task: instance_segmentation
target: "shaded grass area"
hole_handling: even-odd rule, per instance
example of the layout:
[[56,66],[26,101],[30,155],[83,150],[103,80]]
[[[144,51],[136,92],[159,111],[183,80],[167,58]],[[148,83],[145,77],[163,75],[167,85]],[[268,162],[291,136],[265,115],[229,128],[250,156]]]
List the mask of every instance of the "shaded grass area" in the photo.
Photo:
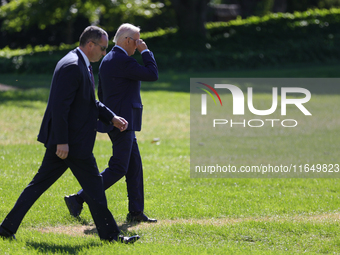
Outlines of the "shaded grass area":
[[[278,78],[291,77],[300,78],[304,77],[313,78],[335,78],[340,77],[339,72],[340,64],[336,63],[332,64],[316,65],[306,63],[306,64],[284,66],[282,67],[265,68],[257,69],[226,71],[203,71],[197,72],[193,71],[189,71],[176,72],[159,70],[159,80],[156,82],[144,82],[142,85],[142,90],[146,91],[153,90],[188,92],[190,91],[189,83],[191,78],[241,78]],[[25,89],[40,88],[49,88],[52,78],[53,70],[51,70],[51,74],[0,74],[0,83]],[[97,75],[95,75],[96,84],[98,81]]]

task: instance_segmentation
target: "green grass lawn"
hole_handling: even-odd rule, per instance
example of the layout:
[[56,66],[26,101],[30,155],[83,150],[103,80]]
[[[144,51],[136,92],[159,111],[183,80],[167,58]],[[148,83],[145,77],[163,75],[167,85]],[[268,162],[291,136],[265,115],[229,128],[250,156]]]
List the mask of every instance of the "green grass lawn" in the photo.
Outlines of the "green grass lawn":
[[[86,206],[79,220],[69,216],[62,196],[77,192],[80,186],[69,170],[36,202],[25,218],[17,234],[17,241],[0,240],[0,254],[164,254],[329,254],[340,254],[339,230],[340,226],[339,179],[260,179],[212,178],[208,179],[190,178],[190,106],[189,77],[337,77],[340,65],[329,66],[291,67],[283,69],[270,69],[250,71],[177,74],[169,72],[162,74],[158,82],[143,84],[142,96],[144,105],[143,130],[137,135],[144,165],[145,201],[146,214],[159,220],[156,224],[129,225],[125,221],[127,210],[126,183],[123,179],[107,191],[108,205],[122,230],[129,234],[138,233],[142,238],[133,245],[110,244],[101,242],[97,236],[89,210]],[[24,90],[0,92],[0,221],[5,217],[22,191],[37,171],[43,157],[44,147],[35,140],[47,102],[50,75],[0,75],[0,83],[16,86]],[[104,169],[111,154],[111,145],[106,135],[99,134],[94,151],[100,171]],[[339,109],[340,95],[336,94],[331,96],[322,95],[317,99],[327,107]],[[242,164],[243,152],[251,157],[252,151],[240,150],[231,150],[237,163]],[[340,146],[333,143],[330,153],[334,157],[339,156]],[[325,141],[318,142],[303,149],[313,151],[313,146],[328,147]],[[326,137],[329,131],[328,127],[320,125],[317,130]],[[340,136],[340,127],[338,119],[331,129]],[[261,146],[271,146],[270,140],[263,139]],[[281,161],[280,155],[275,155],[276,163]],[[154,143],[153,138],[159,138],[160,143]]]

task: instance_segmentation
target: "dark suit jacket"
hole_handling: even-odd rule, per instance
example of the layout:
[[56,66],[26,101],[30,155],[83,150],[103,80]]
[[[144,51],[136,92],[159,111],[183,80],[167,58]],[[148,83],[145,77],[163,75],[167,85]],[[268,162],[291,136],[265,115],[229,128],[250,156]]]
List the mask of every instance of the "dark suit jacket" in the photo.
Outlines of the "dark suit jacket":
[[[145,66],[140,65],[134,58],[129,56],[119,48],[114,47],[103,59],[99,68],[99,81],[98,94],[99,100],[103,103],[118,115],[126,119],[129,122],[127,130],[140,131],[142,123],[142,113],[143,107],[140,95],[141,81],[154,81],[158,79],[158,71],[156,62],[153,56],[152,52],[145,52],[141,55]],[[98,131],[103,132],[110,132],[114,127],[103,126],[99,121],[98,126]]]
[[109,124],[115,114],[102,104],[96,100],[88,69],[82,56],[78,49],[75,49],[62,58],[57,64],[53,75],[49,98],[46,110],[43,119],[38,137],[38,141],[44,143],[47,148],[54,149],[57,144],[69,144],[69,157],[85,158],[92,154],[96,135],[97,119],[100,118],[104,123]]

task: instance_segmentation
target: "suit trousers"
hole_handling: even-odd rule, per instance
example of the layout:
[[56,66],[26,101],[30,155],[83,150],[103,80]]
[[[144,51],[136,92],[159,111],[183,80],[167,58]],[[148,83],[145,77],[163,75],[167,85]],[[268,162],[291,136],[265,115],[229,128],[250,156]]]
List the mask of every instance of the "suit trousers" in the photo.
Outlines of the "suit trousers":
[[83,196],[88,205],[97,229],[100,239],[105,240],[109,240],[116,239],[120,231],[112,215],[107,206],[107,202],[104,189],[101,175],[99,173],[95,159],[93,155],[85,159],[77,159],[69,157],[63,160],[57,157],[54,150],[47,149],[41,166],[38,172],[21,194],[13,208],[5,218],[1,225],[15,234],[25,215],[38,198],[69,168],[84,190],[84,195]]
[[[116,128],[108,133],[112,143],[112,155],[109,161],[108,166],[101,174],[103,178],[104,188],[106,190],[118,181],[124,176],[126,177],[127,189],[129,204],[129,212],[144,212],[144,198],[143,175],[142,162],[135,133],[134,131],[129,130],[121,132]],[[83,191],[82,190],[77,193],[84,199]]]

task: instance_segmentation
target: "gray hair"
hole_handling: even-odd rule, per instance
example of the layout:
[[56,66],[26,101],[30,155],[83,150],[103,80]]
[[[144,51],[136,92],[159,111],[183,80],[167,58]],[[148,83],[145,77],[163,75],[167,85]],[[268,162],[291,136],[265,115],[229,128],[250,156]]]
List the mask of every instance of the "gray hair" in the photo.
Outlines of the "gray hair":
[[134,35],[135,33],[139,33],[140,32],[140,28],[128,23],[123,23],[118,29],[114,37],[113,42],[116,43],[122,38],[126,37],[130,37]]

